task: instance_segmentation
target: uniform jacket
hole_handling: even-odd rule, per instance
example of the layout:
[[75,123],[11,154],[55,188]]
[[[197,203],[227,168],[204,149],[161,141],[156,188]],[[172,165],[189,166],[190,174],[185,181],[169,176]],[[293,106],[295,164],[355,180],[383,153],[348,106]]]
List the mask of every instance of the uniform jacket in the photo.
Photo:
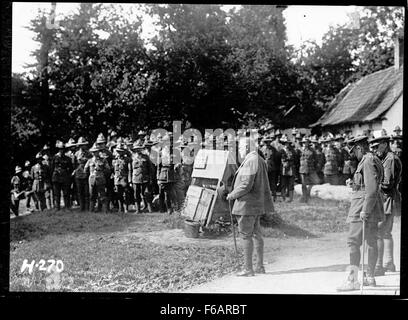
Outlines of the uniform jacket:
[[337,175],[339,172],[339,164],[340,158],[339,153],[337,149],[331,146],[329,146],[329,147],[325,149],[325,163],[324,167],[323,172],[326,175]]
[[383,200],[380,189],[381,182],[383,178],[383,167],[381,161],[374,155],[370,151],[364,155],[355,172],[353,178],[353,189],[350,207],[347,219],[347,222],[355,222],[360,221],[360,214],[363,210],[368,216],[368,221],[376,223],[384,220],[384,213]]
[[46,165],[36,163],[31,169],[31,176],[33,177],[33,181],[32,190],[36,192],[39,192],[47,190],[50,188],[50,168]]
[[89,182],[93,184],[94,183],[98,184],[96,185],[101,185],[106,184],[106,177],[110,175],[111,169],[106,159],[105,158],[101,158],[91,157],[93,158],[89,159],[85,165],[85,171],[88,176],[89,173]]
[[325,156],[323,152],[320,148],[315,148],[316,156],[316,172],[323,172],[323,170],[325,163]]
[[349,153],[344,149],[346,151],[344,154],[344,159],[343,174],[354,174],[355,171],[357,166],[357,161],[356,159],[351,157]]
[[316,171],[316,154],[314,150],[309,147],[302,150],[300,158],[300,164],[299,173],[302,174],[309,174]]
[[269,182],[267,172],[267,167],[266,163],[260,155],[255,151],[248,154],[240,166],[235,174],[233,182],[233,189],[230,194],[231,200],[235,200],[233,206],[232,213],[236,215],[262,215],[266,213],[274,212],[274,208],[271,193],[269,187]]
[[74,177],[77,179],[84,179],[88,178],[87,174],[85,171],[85,165],[90,158],[92,158],[92,154],[88,151],[80,149],[75,153],[75,162]]
[[152,179],[152,166],[150,158],[146,155],[145,154],[141,154],[139,155],[137,154],[133,156],[132,161],[132,182],[135,183],[150,183]]
[[158,182],[163,183],[175,182],[174,163],[172,157],[168,149],[164,147],[159,153],[157,171],[157,178]]
[[293,176],[295,173],[295,154],[293,149],[287,148],[289,149],[284,149],[282,150],[281,167],[281,174],[284,176]]
[[381,183],[381,188],[384,200],[384,208],[385,214],[389,214],[396,213],[395,211],[400,208],[401,202],[401,196],[398,190],[398,186],[400,182],[401,178],[402,170],[402,164],[398,156],[397,156],[392,152],[390,150],[382,161],[384,171],[384,175],[383,179]]
[[125,186],[130,182],[131,178],[131,164],[127,156],[123,156],[125,157],[119,157],[113,160],[112,164],[114,173],[114,185],[120,185]]
[[279,171],[280,169],[281,154],[280,153],[274,146],[270,145],[268,146],[266,145],[262,147],[261,151],[264,158],[267,164],[267,170],[268,172],[275,171]]
[[60,155],[57,153],[53,158],[51,166],[52,178],[52,182],[67,183],[69,183],[73,169],[72,163],[72,159],[67,156],[64,154]]

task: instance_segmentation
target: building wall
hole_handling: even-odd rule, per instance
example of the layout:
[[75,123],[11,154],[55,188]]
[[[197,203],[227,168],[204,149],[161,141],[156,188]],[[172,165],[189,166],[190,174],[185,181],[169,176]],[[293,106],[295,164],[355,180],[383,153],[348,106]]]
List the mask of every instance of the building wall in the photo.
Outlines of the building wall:
[[385,129],[389,135],[393,134],[393,131],[398,124],[403,131],[403,96],[401,96],[388,111],[384,114],[384,120],[380,120],[369,123],[349,125],[344,125],[336,127],[336,129],[327,130],[326,128],[323,128],[323,133],[325,134],[329,131],[333,133],[351,131],[352,135],[355,136],[362,134],[364,130],[370,129],[374,136],[376,137],[380,136],[382,129]]

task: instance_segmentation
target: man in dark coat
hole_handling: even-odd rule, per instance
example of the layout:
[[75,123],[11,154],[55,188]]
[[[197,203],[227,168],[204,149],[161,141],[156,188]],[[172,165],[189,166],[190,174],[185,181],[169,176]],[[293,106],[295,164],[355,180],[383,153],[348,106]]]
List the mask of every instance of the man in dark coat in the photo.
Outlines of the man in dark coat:
[[310,197],[311,190],[312,186],[319,183],[319,179],[316,172],[316,154],[314,150],[310,147],[309,138],[303,136],[302,143],[302,148],[300,160],[300,166],[299,170],[302,186],[302,196],[299,202],[303,202],[307,203]]
[[82,136],[78,140],[77,145],[79,149],[75,153],[75,162],[74,177],[76,186],[77,196],[79,203],[81,211],[85,211],[89,210],[89,187],[88,176],[85,170],[85,166],[88,160],[92,158],[92,154],[88,150],[88,143]]
[[[265,273],[263,262],[263,248],[264,244],[260,226],[260,219],[262,215],[274,212],[273,202],[270,190],[268,187],[269,184],[267,170],[267,164],[258,152],[257,140],[247,137],[242,137],[239,141],[239,151],[241,156],[244,160],[235,174],[233,182],[233,189],[227,196],[228,201],[235,200],[232,209],[232,214],[237,216],[239,232],[242,236],[244,250],[245,268],[238,276],[252,276],[256,273]],[[252,258],[254,247],[257,257],[255,270],[253,267]]]
[[54,199],[54,207],[60,211],[61,190],[63,194],[64,204],[66,209],[70,209],[69,189],[70,187],[71,175],[73,171],[72,161],[69,157],[64,154],[65,148],[65,144],[61,141],[57,141],[56,146],[58,153],[53,157],[51,165],[52,179]]
[[380,186],[383,175],[383,167],[381,162],[376,155],[370,152],[367,136],[357,136],[352,143],[351,151],[359,161],[358,166],[354,174],[352,185],[353,191],[348,216],[346,221],[350,224],[347,243],[350,249],[350,264],[346,281],[336,290],[340,291],[347,291],[359,289],[360,285],[358,281],[358,269],[360,264],[361,256],[360,247],[362,243],[363,219],[365,222],[365,238],[368,249],[367,278],[364,278],[364,285],[372,286],[376,285],[374,274],[375,267],[378,255],[377,239],[378,231],[378,223],[384,220],[384,210],[380,190]]
[[400,206],[401,200],[401,196],[398,190],[398,186],[400,182],[402,171],[402,164],[399,158],[390,149],[389,143],[390,137],[388,136],[381,136],[370,141],[372,147],[376,152],[377,156],[381,159],[384,171],[384,176],[381,183],[381,187],[384,203],[385,220],[379,223],[378,242],[377,240],[378,250],[378,257],[375,272],[375,276],[382,276],[387,271],[395,272],[396,270],[393,257],[393,239],[392,235],[393,221],[397,210]]
[[33,178],[33,182],[32,189],[34,193],[36,201],[36,206],[38,210],[42,211],[47,208],[46,203],[46,193],[49,192],[50,180],[49,181],[50,173],[50,167],[42,162],[42,156],[40,152],[36,156],[37,163],[31,168],[31,175]]

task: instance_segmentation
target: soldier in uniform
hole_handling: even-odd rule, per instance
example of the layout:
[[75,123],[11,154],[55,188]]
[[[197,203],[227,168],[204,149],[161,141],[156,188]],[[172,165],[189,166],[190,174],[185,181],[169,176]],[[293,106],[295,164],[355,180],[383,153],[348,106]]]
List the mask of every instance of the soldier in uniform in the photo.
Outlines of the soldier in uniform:
[[294,182],[295,164],[294,160],[295,156],[294,150],[291,144],[286,135],[283,135],[280,141],[283,145],[282,155],[281,162],[281,173],[282,189],[281,193],[284,202],[287,195],[289,197],[288,202],[293,202],[294,186]]
[[36,206],[39,211],[42,211],[47,208],[46,203],[46,193],[49,192],[50,186],[50,167],[42,162],[43,159],[41,153],[37,153],[36,158],[37,163],[31,168],[31,175],[33,178],[32,190],[34,193],[36,201]]
[[77,197],[79,202],[81,212],[82,211],[89,211],[89,186],[88,175],[85,171],[85,166],[89,159],[92,158],[92,154],[88,150],[88,142],[82,136],[78,140],[77,145],[79,149],[75,153],[75,163],[74,176],[77,193]]
[[[186,196],[189,185],[190,186],[192,179],[192,174],[194,163],[194,150],[192,146],[192,143],[184,143],[181,147],[182,171],[183,191],[184,197]],[[228,143],[227,146],[228,148]]]
[[325,156],[322,150],[321,145],[321,140],[320,142],[315,134],[311,139],[310,142],[312,143],[312,147],[316,154],[316,172],[318,176],[319,180],[319,184],[323,183],[324,179],[323,169],[325,164]]
[[402,172],[402,164],[400,159],[390,149],[389,143],[390,137],[388,136],[381,136],[369,141],[378,156],[382,162],[384,173],[383,179],[381,182],[381,190],[384,202],[384,206],[385,220],[379,223],[378,228],[378,238],[377,242],[378,248],[378,257],[375,270],[375,276],[380,276],[384,275],[386,271],[395,272],[396,270],[393,257],[393,239],[392,235],[393,221],[401,202],[401,196],[398,189]]
[[91,212],[95,211],[95,203],[98,199],[98,211],[102,210],[106,213],[108,212],[106,192],[107,177],[110,177],[111,169],[106,158],[103,158],[101,153],[102,149],[95,144],[94,144],[90,150],[93,156],[86,163],[84,168],[86,173],[89,177],[90,208]]
[[173,190],[173,186],[175,179],[174,174],[174,161],[173,157],[171,135],[167,134],[163,139],[163,145],[159,153],[158,159],[157,172],[157,179],[159,187],[160,212],[164,212],[167,210],[167,214],[172,214],[173,211],[172,202],[175,202],[172,198]]
[[32,190],[33,179],[31,173],[31,164],[29,160],[27,160],[24,165],[24,169],[22,175],[21,186],[22,190],[25,190],[26,208],[27,212],[29,213],[33,212],[34,209],[31,208],[31,200],[36,201],[34,192]]
[[312,186],[319,183],[319,179],[316,172],[316,154],[314,150],[310,146],[309,140],[307,137],[303,137],[302,142],[302,152],[300,158],[300,166],[299,170],[302,186],[302,196],[299,201],[307,203],[309,199]]
[[175,200],[175,207],[176,211],[180,211],[181,210],[184,203],[185,195],[185,183],[183,180],[183,174],[184,176],[183,167],[184,169],[182,155],[181,153],[183,148],[184,142],[182,136],[180,136],[179,140],[174,143],[174,150],[178,150],[178,152],[180,152],[177,163],[175,163],[174,170],[174,180],[173,188],[174,192],[173,196]]
[[345,180],[352,179],[354,173],[357,167],[358,162],[354,155],[350,153],[349,141],[353,141],[354,137],[353,136],[349,136],[345,141],[346,146],[343,148],[348,152],[344,153],[344,158],[343,175]]
[[267,164],[267,168],[269,184],[270,189],[273,197],[273,201],[276,201],[277,195],[277,187],[279,176],[281,155],[279,151],[273,146],[271,142],[274,137],[272,132],[272,136],[268,136],[263,139],[265,145],[262,147],[261,152]]
[[[71,137],[67,143],[66,142],[65,148],[66,146],[66,151],[65,155],[71,159],[72,164],[72,168],[76,167],[75,159],[76,145],[75,140]],[[78,205],[79,202],[77,198],[77,192],[75,182],[74,173],[73,171],[70,177],[70,184],[69,193],[70,207],[72,207],[75,201]]]
[[49,176],[50,184],[46,187],[48,188],[45,193],[46,199],[46,204],[48,209],[52,209],[54,206],[54,199],[52,182],[51,175],[51,167],[52,157],[50,153],[50,148],[46,145],[45,144],[41,151],[42,156],[43,158],[42,163],[47,166],[50,170],[50,178]]
[[54,199],[54,205],[57,210],[60,210],[61,190],[63,194],[64,204],[66,209],[70,209],[69,191],[71,175],[73,171],[72,160],[64,154],[65,148],[65,144],[61,141],[57,141],[56,146],[58,150],[57,154],[53,158],[51,166],[52,179]]
[[119,143],[116,148],[117,155],[112,164],[114,172],[114,185],[116,197],[118,201],[119,211],[120,212],[128,213],[128,210],[129,201],[128,197],[129,193],[128,189],[132,179],[132,175],[131,160],[126,156],[124,146]]
[[359,289],[360,285],[358,281],[358,271],[361,257],[360,248],[362,244],[362,232],[363,225],[362,220],[366,221],[364,233],[368,251],[367,277],[364,277],[363,285],[370,286],[376,286],[376,282],[374,276],[374,272],[378,254],[377,240],[378,228],[378,223],[384,220],[384,209],[380,192],[380,186],[383,175],[383,169],[381,161],[375,155],[370,152],[367,136],[358,136],[351,142],[352,146],[351,150],[359,162],[358,166],[354,174],[351,186],[353,190],[349,212],[346,222],[349,223],[349,230],[347,242],[350,252],[350,265],[347,271],[347,280],[336,290],[340,291],[347,291]]
[[332,185],[338,185],[339,162],[339,153],[337,149],[334,147],[333,135],[328,135],[326,139],[327,144],[327,148],[324,151],[325,161],[324,170],[323,168],[324,178],[324,183],[328,183]]
[[100,153],[102,158],[106,160],[111,171],[106,171],[106,203],[107,211],[110,211],[111,204],[113,199],[114,185],[113,177],[112,164],[113,158],[114,160],[113,154],[106,146],[106,141],[104,136],[101,132],[97,137],[96,144],[97,148],[100,149]]
[[349,157],[348,151],[344,148],[344,144],[345,138],[343,135],[339,134],[335,136],[335,146],[334,146],[338,151],[338,184],[341,185],[346,185],[345,181],[347,179],[345,175],[343,175],[343,172],[345,160]]
[[141,202],[143,202],[146,209],[147,207],[148,212],[152,212],[152,193],[149,189],[149,185],[151,184],[152,172],[151,173],[152,167],[151,162],[149,157],[143,153],[144,146],[135,142],[134,143],[132,149],[133,152],[132,159],[131,169],[132,173],[132,182],[136,209],[136,213],[141,213]]
[[300,132],[297,132],[295,136],[294,145],[295,159],[294,157],[295,165],[295,182],[300,183],[301,183],[300,175],[299,171],[300,167],[300,160],[302,149],[302,143],[301,145],[302,136]]
[[15,216],[19,216],[19,206],[20,200],[24,198],[25,197],[24,193],[24,189],[22,192],[21,187],[22,173],[22,169],[20,166],[16,166],[15,169],[15,174],[16,175],[12,176],[11,183],[11,205],[10,210],[11,208],[11,213],[15,213]]

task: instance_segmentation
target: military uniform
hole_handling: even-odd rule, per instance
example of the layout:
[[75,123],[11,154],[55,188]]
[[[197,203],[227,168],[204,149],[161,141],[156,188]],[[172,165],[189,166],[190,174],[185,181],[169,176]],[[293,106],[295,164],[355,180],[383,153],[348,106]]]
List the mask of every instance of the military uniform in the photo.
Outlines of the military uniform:
[[311,186],[315,184],[319,184],[319,179],[316,172],[316,154],[314,150],[309,147],[305,147],[301,152],[300,163],[299,171],[302,185],[302,195],[301,202],[307,202],[310,197]]
[[295,153],[293,148],[287,147],[282,150],[281,167],[281,174],[282,188],[281,192],[284,200],[286,196],[289,196],[289,201],[293,200],[294,183],[295,173]]
[[266,145],[262,147],[261,152],[267,164],[267,169],[269,182],[269,186],[274,200],[276,200],[277,187],[279,180],[280,164],[281,158],[281,154],[274,146],[270,145]]
[[129,159],[124,155],[119,155],[112,163],[113,168],[114,172],[114,185],[117,201],[118,199],[119,211],[127,212],[128,207],[129,203],[128,194],[129,183],[131,182],[131,165]]
[[339,153],[337,149],[331,145],[325,149],[324,155],[325,157],[325,163],[323,171],[324,175],[324,182],[333,185],[338,185],[339,179],[338,175],[339,171],[339,162],[340,158]]
[[347,180],[352,178],[355,171],[357,167],[357,160],[353,157],[346,151],[344,154],[344,159],[343,174],[343,178]]
[[316,172],[318,176],[319,180],[319,183],[323,183],[324,181],[324,174],[323,172],[325,164],[325,156],[321,148],[320,147],[316,147],[314,148],[316,155]]
[[21,175],[16,174],[12,177],[11,182],[11,208],[10,206],[11,211],[16,215],[14,216],[19,216],[19,206],[20,200],[24,198],[24,193],[21,189]]
[[[75,182],[75,178],[73,174],[72,173],[70,177],[69,188],[69,207],[72,207],[74,200],[77,204],[79,202],[77,198],[77,192]],[[74,152],[71,150],[70,150],[64,154],[71,159],[72,168],[74,168],[76,167],[76,163],[75,152]]]
[[157,170],[157,179],[159,187],[160,212],[164,212],[166,208],[169,214],[173,213],[172,202],[172,195],[174,194],[173,187],[175,179],[174,166],[172,155],[168,147],[164,147],[159,153],[159,156]]
[[31,169],[31,175],[33,178],[32,191],[34,192],[34,196],[36,200],[36,205],[39,210],[42,211],[47,208],[46,201],[47,194],[50,189],[50,168],[46,165],[40,162],[34,165]]
[[98,198],[98,210],[100,210],[102,206],[105,212],[109,211],[107,205],[106,191],[107,177],[110,176],[111,169],[106,159],[93,156],[95,157],[90,158],[86,163],[84,168],[87,175],[89,175],[89,182],[90,204],[90,210],[94,211],[95,202]]
[[136,211],[139,212],[141,202],[143,202],[145,207],[150,212],[152,211],[151,207],[153,194],[151,188],[152,176],[153,172],[152,171],[153,167],[150,159],[147,155],[140,153],[135,153],[132,158],[132,181],[135,201],[136,207]]
[[[383,196],[385,217],[384,221],[380,222],[378,228],[379,228],[377,246],[378,244],[378,257],[376,267],[376,271],[381,275],[386,270],[395,271],[395,268],[393,256],[393,243],[392,232],[394,216],[401,207],[401,196],[398,190],[398,186],[400,182],[402,171],[402,164],[399,158],[393,152],[389,151],[382,161],[384,172],[384,177],[381,183],[381,192]],[[383,256],[385,261],[383,262]]]
[[106,171],[106,192],[107,210],[110,210],[110,205],[113,199],[114,191],[114,182],[112,168],[112,164],[114,157],[113,153],[107,149],[105,145],[100,151],[101,157],[102,158],[106,160],[110,169],[108,170],[110,171]]
[[64,154],[57,153],[53,158],[51,168],[54,199],[54,205],[57,210],[60,210],[61,191],[63,192],[64,204],[66,208],[70,208],[69,192],[72,170],[73,172],[72,160]]
[[92,158],[92,154],[88,150],[79,149],[75,154],[75,165],[74,176],[76,187],[77,192],[77,196],[79,203],[81,211],[89,211],[89,186],[88,175],[85,170],[85,166],[88,160]]
[[382,203],[382,197],[380,193],[380,185],[383,175],[383,169],[381,161],[374,155],[370,151],[363,156],[355,172],[353,178],[351,202],[346,222],[350,225],[347,242],[350,249],[350,265],[358,267],[360,263],[360,247],[362,243],[362,221],[360,217],[362,212],[368,216],[365,225],[365,237],[368,249],[368,254],[367,277],[374,277],[374,270],[378,255],[377,246],[378,223],[384,220],[384,209]]
[[[25,191],[26,207],[27,211],[31,212],[32,211],[31,206],[31,200],[35,200],[33,201],[36,202],[35,196],[33,190],[32,192],[33,179],[30,171],[31,171],[29,167],[25,166],[25,170],[22,175],[21,180],[21,189]],[[29,161],[28,164],[29,166]]]

